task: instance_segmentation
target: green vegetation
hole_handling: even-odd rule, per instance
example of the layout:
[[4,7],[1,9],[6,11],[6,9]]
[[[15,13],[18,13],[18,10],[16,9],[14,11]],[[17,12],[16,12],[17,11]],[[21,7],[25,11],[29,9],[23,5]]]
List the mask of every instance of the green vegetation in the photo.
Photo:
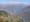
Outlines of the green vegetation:
[[5,15],[8,16],[8,13],[6,11],[0,10],[0,15],[3,16]]
[[[15,18],[11,16],[9,17],[4,17],[4,22],[23,22],[19,20],[18,21],[18,17],[16,18]],[[3,15],[8,16],[8,13],[5,11],[0,11],[0,16],[5,16]],[[11,17],[12,17],[12,18],[11,19]]]

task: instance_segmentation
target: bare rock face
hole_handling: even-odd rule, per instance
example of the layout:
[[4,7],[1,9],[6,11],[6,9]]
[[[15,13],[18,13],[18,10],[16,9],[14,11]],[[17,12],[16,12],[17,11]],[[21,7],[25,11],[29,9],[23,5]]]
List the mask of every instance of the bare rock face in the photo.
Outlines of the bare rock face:
[[24,8],[24,12],[25,16],[24,14],[23,18],[25,21],[26,22],[30,22],[30,5]]
[[24,14],[26,15],[30,14],[30,5],[24,8]]

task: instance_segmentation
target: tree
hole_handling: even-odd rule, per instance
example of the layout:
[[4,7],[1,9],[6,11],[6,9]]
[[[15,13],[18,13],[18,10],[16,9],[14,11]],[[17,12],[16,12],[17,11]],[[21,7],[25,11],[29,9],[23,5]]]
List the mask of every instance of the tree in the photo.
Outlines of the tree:
[[0,10],[0,15],[4,15],[8,16],[8,13],[6,11],[2,10]]

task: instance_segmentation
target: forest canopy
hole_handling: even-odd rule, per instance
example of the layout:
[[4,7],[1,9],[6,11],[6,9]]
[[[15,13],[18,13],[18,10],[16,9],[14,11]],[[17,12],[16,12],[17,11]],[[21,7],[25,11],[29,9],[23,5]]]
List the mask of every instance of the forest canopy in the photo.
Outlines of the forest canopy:
[[7,15],[8,13],[6,11],[0,10],[0,15]]

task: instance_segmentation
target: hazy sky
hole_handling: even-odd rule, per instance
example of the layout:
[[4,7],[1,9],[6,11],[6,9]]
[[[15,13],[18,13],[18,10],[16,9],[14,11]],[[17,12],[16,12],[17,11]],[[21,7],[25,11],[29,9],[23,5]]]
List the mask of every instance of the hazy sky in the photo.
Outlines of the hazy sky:
[[9,2],[7,1],[11,2],[9,1],[14,2],[30,2],[30,0],[0,0],[0,2]]

